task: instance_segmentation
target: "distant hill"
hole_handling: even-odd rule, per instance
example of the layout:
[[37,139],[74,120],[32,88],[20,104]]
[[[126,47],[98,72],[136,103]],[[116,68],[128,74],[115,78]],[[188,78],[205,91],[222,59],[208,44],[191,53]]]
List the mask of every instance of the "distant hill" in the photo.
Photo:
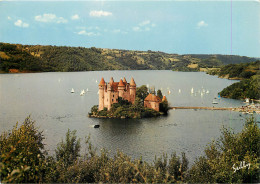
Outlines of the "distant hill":
[[108,49],[104,49],[92,47],[91,48],[77,47],[55,46],[27,45],[16,44],[0,43],[0,71],[5,72],[52,72],[59,71],[63,72],[76,71],[114,70],[164,70],[187,71],[202,71],[208,68],[214,68],[233,63],[243,63],[256,61],[256,59],[243,56],[213,55],[184,55],[172,54],[156,51],[138,51],[130,50]]
[[213,70],[207,73],[217,75],[222,78],[233,79],[239,79],[242,80],[229,86],[224,89],[220,92],[220,96],[229,98],[238,99],[243,99],[247,98],[259,100],[260,98],[259,84],[260,78],[260,60],[257,61],[248,63],[230,64],[221,67],[217,69]]

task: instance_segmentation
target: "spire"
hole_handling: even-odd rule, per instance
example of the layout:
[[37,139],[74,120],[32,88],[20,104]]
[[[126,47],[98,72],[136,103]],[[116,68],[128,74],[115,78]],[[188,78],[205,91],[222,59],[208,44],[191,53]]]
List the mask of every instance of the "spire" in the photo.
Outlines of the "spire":
[[124,87],[125,86],[121,78],[120,81],[118,85],[120,87]]
[[131,78],[130,85],[131,86],[136,86],[136,84],[133,78]]
[[112,85],[114,82],[114,80],[112,76],[109,83],[112,87]]
[[125,83],[127,83],[126,78],[124,76],[123,81]]
[[105,82],[103,76],[99,84],[99,86],[105,85]]
[[167,101],[167,99],[165,95],[164,95],[162,99],[162,103],[164,101]]

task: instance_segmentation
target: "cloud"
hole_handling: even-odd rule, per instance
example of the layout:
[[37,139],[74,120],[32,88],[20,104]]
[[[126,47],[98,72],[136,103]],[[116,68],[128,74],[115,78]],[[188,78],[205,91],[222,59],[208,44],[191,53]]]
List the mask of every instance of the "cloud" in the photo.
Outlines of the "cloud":
[[[111,32],[113,33],[118,34],[120,33],[121,34],[127,34],[129,32],[119,29],[115,29]],[[104,30],[105,33],[107,30]]]
[[100,34],[101,33],[88,32],[84,30],[77,32],[78,35],[93,36],[99,36]]
[[15,22],[14,23],[15,26],[26,28],[30,26],[29,25],[28,23],[24,23],[23,21],[19,19],[20,20],[18,20]]
[[135,26],[131,29],[134,29],[132,30],[136,32],[149,31],[154,27],[156,26],[156,24],[151,22],[150,20],[146,20],[144,21],[139,23],[138,26]]
[[197,28],[206,27],[208,26],[207,22],[206,24],[205,21],[201,20],[203,21],[198,22],[197,24]]
[[138,32],[138,31],[142,31],[140,27],[136,26],[137,27],[133,27],[133,31]]
[[48,23],[48,22],[55,23],[67,23],[68,21],[62,17],[58,17],[54,14],[42,14],[44,15],[39,15],[35,16],[35,19],[36,21]]
[[99,11],[94,10],[90,12],[89,15],[93,17],[109,16],[113,15],[112,14],[111,12],[105,11],[101,11],[103,10]]
[[79,16],[80,15],[76,14],[72,16],[71,17],[72,20],[76,20],[79,19]]
[[119,29],[115,29],[114,28],[113,33],[120,33],[122,31]]
[[147,21],[144,21],[140,23],[139,22],[139,26],[144,26],[150,24],[150,20],[145,20]]
[[9,16],[6,18],[9,20],[13,19]]

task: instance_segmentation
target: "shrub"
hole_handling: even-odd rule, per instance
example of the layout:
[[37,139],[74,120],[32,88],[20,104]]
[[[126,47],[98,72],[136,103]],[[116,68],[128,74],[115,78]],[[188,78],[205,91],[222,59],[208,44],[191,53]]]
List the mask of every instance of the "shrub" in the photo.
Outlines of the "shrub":
[[57,149],[55,150],[56,156],[57,161],[63,164],[65,168],[74,163],[79,156],[80,148],[80,139],[77,139],[76,132],[76,130],[72,131],[70,131],[69,128],[66,134],[65,143],[63,140],[57,145]]
[[[260,130],[258,126],[253,118],[247,120],[243,130],[239,133],[236,134],[227,128],[223,128],[221,137],[217,141],[213,141],[205,150],[205,156],[199,157],[195,163],[192,167],[189,172],[189,182],[197,182],[202,183],[206,182],[227,183],[227,182],[234,183],[250,183],[259,182],[260,177],[259,167],[260,157],[259,159],[260,151]],[[243,167],[239,168],[242,164]]]
[[27,117],[21,126],[18,129],[18,123],[14,127],[11,132],[7,133],[7,132],[2,133],[0,137],[0,155],[1,159],[0,170],[0,177],[3,182],[7,182],[18,183],[23,182],[28,183],[37,182],[41,182],[43,178],[44,173],[45,161],[44,146],[42,142],[44,137],[40,131],[35,127],[35,122],[30,119],[30,117]]

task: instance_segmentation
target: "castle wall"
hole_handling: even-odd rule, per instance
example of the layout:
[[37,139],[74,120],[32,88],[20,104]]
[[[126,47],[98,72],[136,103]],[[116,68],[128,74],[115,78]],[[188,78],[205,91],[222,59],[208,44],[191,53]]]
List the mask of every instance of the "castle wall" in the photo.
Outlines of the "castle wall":
[[157,111],[159,111],[159,102],[145,101],[144,102],[144,107],[151,108]]
[[[135,100],[136,90],[136,88],[132,86],[130,87],[129,83],[125,83],[125,86],[118,86],[118,88],[117,89],[113,89],[111,85],[109,84],[114,85],[110,83],[107,84],[103,82],[104,85],[99,85],[99,111],[104,109],[105,106],[109,111],[111,108],[112,104],[117,103],[118,103],[118,97],[122,97],[125,100],[127,100],[133,104]],[[114,90],[116,91],[113,91]]]
[[119,96],[118,92],[115,92],[111,91],[110,94],[107,90],[104,94],[104,107],[105,107],[109,110],[111,109],[112,105],[112,104],[117,103],[118,103],[118,94]]

